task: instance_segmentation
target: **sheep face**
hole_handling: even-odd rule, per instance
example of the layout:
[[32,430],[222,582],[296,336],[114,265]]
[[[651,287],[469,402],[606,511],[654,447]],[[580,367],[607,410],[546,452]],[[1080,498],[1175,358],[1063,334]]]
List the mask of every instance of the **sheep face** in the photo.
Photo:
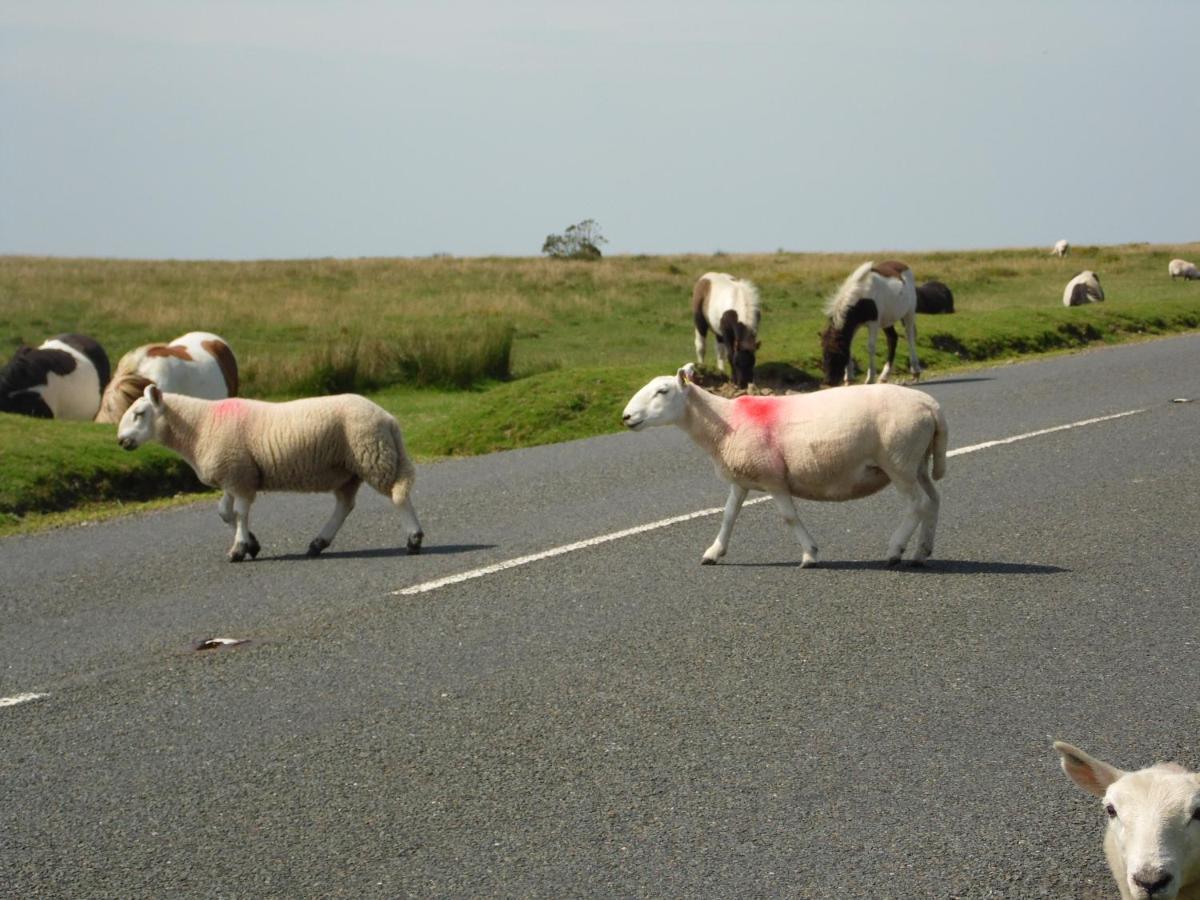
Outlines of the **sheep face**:
[[675,376],[656,377],[636,393],[624,409],[622,420],[625,425],[635,431],[652,426],[675,424],[682,419],[686,406],[686,392],[691,389],[687,382],[695,368],[690,364],[679,370]]
[[158,425],[162,417],[163,409],[162,393],[156,385],[147,386],[143,395],[131,404],[122,417],[118,425],[118,442],[125,450],[132,450],[157,437]]
[[1068,744],[1055,742],[1063,769],[1081,788],[1103,799],[1109,825],[1105,840],[1106,855],[1123,897],[1139,900],[1171,900],[1179,895],[1181,888],[1200,882],[1200,776],[1174,764],[1162,764],[1132,772],[1126,772],[1093,758]]

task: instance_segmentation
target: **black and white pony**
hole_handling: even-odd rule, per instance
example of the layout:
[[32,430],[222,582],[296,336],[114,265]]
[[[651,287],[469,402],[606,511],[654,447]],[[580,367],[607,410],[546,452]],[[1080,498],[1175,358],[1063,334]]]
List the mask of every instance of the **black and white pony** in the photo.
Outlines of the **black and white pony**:
[[713,328],[717,349],[718,369],[725,374],[727,359],[732,363],[732,379],[739,388],[747,388],[753,383],[757,349],[761,346],[757,336],[760,319],[760,304],[757,290],[751,282],[723,273],[710,272],[702,276],[695,284],[692,299],[697,362],[703,365],[706,351],[706,339],[709,328]]
[[923,314],[948,314],[954,312],[954,299],[951,290],[943,282],[932,280],[916,287],[917,304],[916,311]]
[[110,377],[110,364],[104,349],[92,338],[76,334],[63,334],[47,340],[36,349],[28,346],[19,347],[11,361],[0,370],[0,411],[38,417],[92,421],[99,409],[101,394]]
[[868,365],[867,384],[875,380],[875,350],[879,329],[884,329],[888,342],[888,358],[878,380],[883,383],[890,375],[898,340],[894,324],[899,321],[904,324],[909,348],[910,370],[914,377],[919,375],[920,369],[915,346],[915,320],[917,299],[912,270],[905,264],[894,260],[879,263],[865,262],[850,275],[824,308],[831,321],[822,335],[823,363],[826,384],[831,385],[850,382],[854,376],[850,351],[853,337],[860,324],[868,327]]

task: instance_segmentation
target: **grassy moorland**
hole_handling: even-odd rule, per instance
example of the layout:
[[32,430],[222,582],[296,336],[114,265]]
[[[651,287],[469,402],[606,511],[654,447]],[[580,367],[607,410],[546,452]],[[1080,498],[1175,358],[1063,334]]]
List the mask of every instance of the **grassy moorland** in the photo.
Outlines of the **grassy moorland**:
[[[633,256],[584,263],[542,259],[387,259],[236,262],[123,261],[0,257],[0,355],[63,330],[93,334],[114,360],[131,347],[198,329],[220,332],[234,346],[242,367],[243,395],[276,398],[345,390],[365,392],[399,416],[410,448],[421,459],[535,445],[617,430],[623,403],[650,375],[668,372],[692,357],[689,293],[697,276],[714,269],[752,278],[764,301],[759,383],[801,383],[819,376],[821,305],[845,276],[864,259],[901,256],[921,281],[937,277],[955,290],[957,314],[918,319],[918,351],[931,376],[952,367],[1200,328],[1200,283],[1172,282],[1165,271],[1171,257],[1200,258],[1200,244],[1079,247],[1066,259],[1051,258],[1044,248],[922,253]],[[118,451],[111,427],[0,416],[0,532],[21,528],[24,516],[93,502],[138,499],[198,488],[187,467],[162,450]],[[1098,270],[1109,301],[1072,310],[1061,307],[1061,289],[1070,276],[1085,267]]]

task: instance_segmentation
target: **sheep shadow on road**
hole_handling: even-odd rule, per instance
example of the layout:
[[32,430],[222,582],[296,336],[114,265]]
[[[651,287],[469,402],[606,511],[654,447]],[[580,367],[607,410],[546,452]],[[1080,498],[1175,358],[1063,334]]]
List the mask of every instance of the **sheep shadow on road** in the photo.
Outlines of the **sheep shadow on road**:
[[[262,562],[276,562],[306,560],[405,557],[409,555],[405,546],[401,545],[396,547],[355,550],[327,550],[315,557],[310,557],[305,553],[291,553],[260,557]],[[489,544],[449,544],[445,545],[426,545],[421,550],[420,556],[458,554],[493,549],[497,545]]]
[[[1011,563],[1007,562],[942,559],[933,559],[917,567],[905,561],[897,565],[889,565],[885,560],[843,560],[821,561],[811,568],[815,570],[871,571],[889,571],[908,574],[955,575],[997,574],[1002,575],[1043,575],[1069,573],[1070,569],[1057,566],[1031,563]],[[800,568],[800,560],[763,563],[750,563],[722,562],[720,566],[745,567],[773,567]]]

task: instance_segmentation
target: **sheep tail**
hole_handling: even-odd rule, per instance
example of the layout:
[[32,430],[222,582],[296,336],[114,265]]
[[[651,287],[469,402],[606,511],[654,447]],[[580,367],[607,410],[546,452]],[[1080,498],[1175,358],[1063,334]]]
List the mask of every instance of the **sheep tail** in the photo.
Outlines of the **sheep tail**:
[[945,417],[940,405],[934,403],[933,410],[935,421],[935,433],[929,450],[932,457],[932,478],[937,481],[944,477],[946,470],[946,464],[948,437],[948,429]]
[[397,455],[395,479],[391,489],[392,502],[398,506],[403,504],[407,501],[415,480],[415,468],[406,451],[399,425],[393,417],[390,423],[390,431],[394,442]]

